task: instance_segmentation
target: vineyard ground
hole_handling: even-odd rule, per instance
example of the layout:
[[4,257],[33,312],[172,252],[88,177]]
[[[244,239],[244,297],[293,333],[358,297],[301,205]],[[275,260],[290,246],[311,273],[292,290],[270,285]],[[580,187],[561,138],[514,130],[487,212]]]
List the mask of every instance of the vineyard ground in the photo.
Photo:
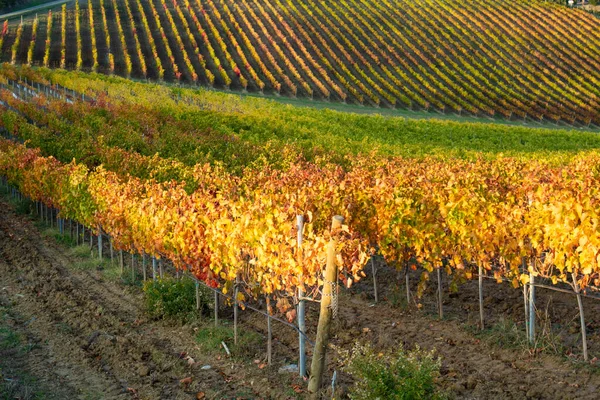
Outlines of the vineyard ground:
[[[239,360],[228,360],[201,354],[198,350],[192,325],[178,326],[149,320],[144,314],[141,292],[108,279],[98,270],[77,269],[64,247],[51,238],[44,237],[30,219],[14,213],[4,201],[0,205],[0,350],[0,392],[11,390],[16,394],[31,393],[28,398],[71,399],[194,399],[198,392],[204,392],[207,398],[286,398],[285,391],[291,390],[287,380],[271,378],[278,370],[251,368]],[[192,367],[180,356],[185,352],[197,362]],[[192,377],[190,386],[181,385],[180,379]],[[211,369],[201,370],[204,365],[211,365]]]
[[[77,268],[77,260],[66,246],[43,234],[32,218],[16,213],[4,198],[0,203],[0,372],[16,393],[26,391],[43,398],[118,399],[138,398],[191,399],[198,392],[204,392],[207,398],[303,398],[293,390],[300,383],[292,377],[276,373],[278,367],[293,361],[298,339],[292,330],[275,323],[274,367],[261,369],[252,360],[264,358],[264,348],[258,348],[251,358],[230,360],[202,353],[194,339],[194,324],[185,326],[149,320],[144,314],[142,297],[138,288],[122,284],[96,268],[89,269]],[[443,360],[439,384],[453,398],[486,399],[593,399],[600,385],[600,374],[593,368],[586,368],[557,356],[541,353],[534,356],[522,348],[502,348],[464,328],[473,323],[476,313],[476,288],[471,283],[460,289],[459,296],[445,299],[446,320],[436,321],[430,293],[426,293],[422,311],[408,311],[392,304],[404,293],[388,283],[382,284],[381,295],[385,302],[372,307],[370,283],[368,279],[340,296],[340,317],[335,323],[333,344],[349,349],[357,338],[371,342],[382,351],[392,351],[402,342],[408,349],[417,345],[428,350],[435,349]],[[517,291],[491,282],[485,286],[487,312],[490,324],[501,315],[518,319],[521,302]],[[264,335],[266,324],[265,318],[250,312],[242,312],[242,327]],[[572,316],[574,299],[559,297],[555,302],[567,304],[557,308],[566,322]],[[308,317],[309,333],[314,336],[317,314],[316,305],[310,304]],[[380,272],[381,281],[392,282],[396,276],[389,269]],[[184,351],[198,363],[192,368],[180,356]],[[342,389],[351,383],[350,377],[341,374],[340,382]],[[335,357],[329,356],[329,377],[335,368]],[[192,376],[192,384],[186,389],[179,381]],[[591,317],[594,313],[593,304],[585,303]],[[206,364],[213,366],[210,370],[200,370]]]

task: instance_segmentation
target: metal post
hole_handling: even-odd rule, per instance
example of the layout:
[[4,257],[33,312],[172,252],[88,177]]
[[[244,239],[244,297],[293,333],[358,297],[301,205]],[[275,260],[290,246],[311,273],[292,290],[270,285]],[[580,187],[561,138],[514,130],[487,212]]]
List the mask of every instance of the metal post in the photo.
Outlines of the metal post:
[[[305,320],[305,300],[303,300],[304,292],[301,287],[298,290],[298,298],[299,296],[297,317],[298,323],[298,327],[300,331],[299,338],[299,373],[301,377],[306,377],[306,354],[305,335],[306,331]],[[303,268],[302,250],[303,234],[303,228],[304,220],[303,215],[297,215],[297,234],[298,256],[298,260],[301,268]]]

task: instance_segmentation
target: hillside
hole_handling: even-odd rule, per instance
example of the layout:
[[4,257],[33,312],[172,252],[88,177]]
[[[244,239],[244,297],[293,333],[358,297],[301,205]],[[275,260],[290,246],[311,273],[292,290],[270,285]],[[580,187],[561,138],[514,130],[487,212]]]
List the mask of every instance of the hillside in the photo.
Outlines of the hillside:
[[482,116],[496,116],[516,120],[547,120],[577,125],[600,124],[600,48],[600,21],[587,13],[537,1],[524,3],[496,0],[484,2],[434,1],[351,0],[329,3],[306,0],[175,0],[91,0],[78,6],[21,25],[15,20],[0,41],[3,61],[123,75],[143,79],[176,81],[218,88],[294,96],[376,106],[405,108]]

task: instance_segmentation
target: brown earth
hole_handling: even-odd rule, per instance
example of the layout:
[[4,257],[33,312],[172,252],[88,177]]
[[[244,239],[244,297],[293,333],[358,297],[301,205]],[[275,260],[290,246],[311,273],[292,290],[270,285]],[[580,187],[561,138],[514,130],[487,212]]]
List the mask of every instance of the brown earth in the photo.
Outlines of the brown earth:
[[[200,391],[208,398],[286,398],[285,391],[294,393],[287,379],[271,379],[278,376],[276,369],[260,369],[252,363],[244,366],[242,361],[201,354],[195,341],[193,327],[148,320],[144,313],[142,297],[139,292],[118,283],[102,279],[100,271],[80,271],[69,266],[74,262],[66,254],[65,248],[52,239],[44,238],[29,218],[15,214],[6,203],[0,203],[0,320],[22,339],[28,351],[0,346],[0,369],[3,379],[17,384],[21,376],[33,377],[36,382],[33,386],[52,399],[195,399]],[[191,367],[185,358],[188,354],[196,362]],[[191,377],[191,385],[182,384],[180,380]],[[209,364],[212,369],[200,369]]]
[[[42,235],[29,217],[16,214],[6,202],[0,202],[0,378],[14,385],[31,385],[51,399],[195,399],[200,392],[207,398],[302,398],[304,385],[292,376],[276,373],[279,366],[295,361],[297,334],[291,329],[274,322],[274,367],[261,367],[264,359],[263,348],[245,359],[234,359],[202,353],[194,338],[194,324],[180,326],[174,322],[154,321],[145,316],[140,290],[105,278],[101,271],[73,268],[75,261],[64,245]],[[600,385],[600,376],[595,367],[572,361],[563,356],[534,352],[521,347],[503,348],[475,335],[470,327],[477,320],[476,286],[470,283],[462,287],[458,294],[444,297],[445,320],[436,321],[432,290],[423,297],[421,309],[393,306],[405,291],[395,285],[396,273],[384,269],[380,273],[382,303],[372,306],[370,278],[340,296],[340,317],[335,323],[333,344],[349,349],[357,339],[371,342],[382,351],[393,351],[400,343],[411,349],[416,345],[427,350],[435,349],[443,361],[438,384],[453,399],[595,399]],[[486,321],[490,326],[504,317],[519,322],[522,312],[522,296],[519,291],[491,283],[486,283]],[[554,296],[548,319],[563,317],[567,353],[579,353],[575,330],[577,313],[573,298],[540,292],[540,303],[546,305],[548,296]],[[262,335],[266,334],[266,319],[258,314],[247,311],[242,313],[243,329],[252,330]],[[333,370],[338,370],[342,397],[351,382],[351,378],[341,373],[334,351],[329,350],[329,370],[325,380],[331,379]],[[586,301],[586,311],[590,317],[590,348],[593,357],[598,348],[595,332],[597,305]],[[309,304],[307,325],[310,335],[314,337],[318,304]],[[19,346],[6,347],[1,340],[7,327],[19,337]],[[191,366],[182,354],[191,356],[196,362]],[[181,384],[181,380],[189,377],[192,384]],[[211,369],[201,370],[203,365],[211,365]]]

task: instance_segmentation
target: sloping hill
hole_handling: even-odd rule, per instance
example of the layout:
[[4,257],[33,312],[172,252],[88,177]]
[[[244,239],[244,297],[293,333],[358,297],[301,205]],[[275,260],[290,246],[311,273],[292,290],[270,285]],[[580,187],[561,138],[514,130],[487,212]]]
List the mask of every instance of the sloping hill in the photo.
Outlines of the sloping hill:
[[91,0],[78,7],[51,14],[51,26],[46,17],[20,26],[17,20],[1,40],[2,61],[112,73],[137,78],[174,80],[216,87],[373,105],[522,119],[561,121],[576,125],[600,124],[600,20],[584,12],[537,1],[523,2],[496,0],[482,2],[442,1],[347,0],[336,2],[309,0]]

